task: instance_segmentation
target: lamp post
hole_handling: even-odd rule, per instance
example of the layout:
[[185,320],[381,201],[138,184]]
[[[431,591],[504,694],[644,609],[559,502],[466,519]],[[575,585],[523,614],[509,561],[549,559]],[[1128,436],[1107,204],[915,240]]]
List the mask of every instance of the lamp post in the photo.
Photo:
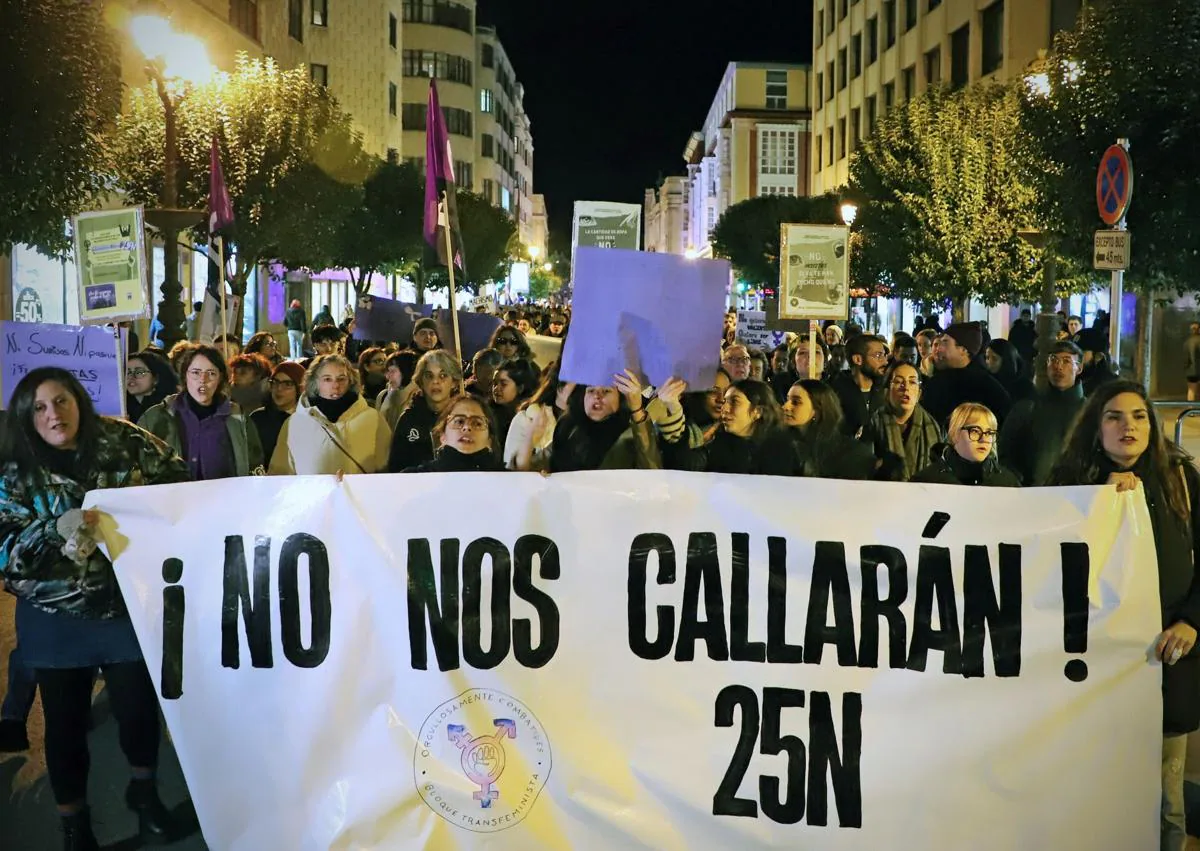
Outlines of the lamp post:
[[137,14],[130,20],[129,29],[134,42],[146,59],[145,71],[153,83],[164,111],[164,181],[160,197],[161,209],[146,211],[146,221],[160,231],[164,244],[164,280],[160,288],[162,299],[158,305],[157,317],[162,326],[161,337],[167,350],[184,337],[185,315],[179,271],[178,237],[180,233],[203,220],[203,210],[180,210],[178,203],[178,172],[177,109],[191,84],[204,82],[213,76],[214,70],[208,61],[203,44],[194,37],[175,32],[167,20],[155,14]]
[[840,214],[844,224],[848,227],[852,226],[857,217],[858,208],[855,204],[848,202],[842,204],[840,208]]

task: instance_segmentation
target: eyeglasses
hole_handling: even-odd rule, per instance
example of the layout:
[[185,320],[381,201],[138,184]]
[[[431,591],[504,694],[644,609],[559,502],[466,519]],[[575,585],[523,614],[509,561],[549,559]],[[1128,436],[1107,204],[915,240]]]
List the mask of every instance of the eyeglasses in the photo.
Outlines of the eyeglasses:
[[141,378],[150,375],[151,371],[145,368],[126,369],[126,378]]
[[188,377],[196,380],[215,381],[220,377],[220,373],[215,370],[189,369],[187,372]]
[[447,425],[457,431],[462,431],[468,429],[475,431],[485,431],[488,427],[487,419],[481,416],[455,415],[448,418]]
[[919,379],[913,378],[908,380],[902,379],[896,379],[890,382],[890,387],[899,390],[910,387],[915,388],[920,388],[920,383]]
[[868,354],[867,357],[873,360],[882,361],[886,361],[888,357],[887,351],[881,351]]
[[509,346],[507,345],[515,346],[520,345],[516,339],[508,338],[500,339],[496,340],[496,345],[501,346]]
[[974,425],[963,427],[963,432],[965,432],[969,439],[976,442],[989,441],[993,441],[996,439],[998,432],[992,429],[987,429]]
[[1068,355],[1066,356],[1049,356],[1047,359],[1047,363],[1051,366],[1058,366],[1066,368],[1074,368],[1076,365],[1076,361],[1073,355]]
[[376,358],[369,361],[369,365],[373,366],[386,364],[386,358]]
[[751,359],[747,357],[736,357],[732,358],[726,358],[724,362],[735,365],[746,365],[750,363]]
[[296,387],[296,383],[294,381],[283,379],[270,379],[268,383],[271,387],[292,388]]

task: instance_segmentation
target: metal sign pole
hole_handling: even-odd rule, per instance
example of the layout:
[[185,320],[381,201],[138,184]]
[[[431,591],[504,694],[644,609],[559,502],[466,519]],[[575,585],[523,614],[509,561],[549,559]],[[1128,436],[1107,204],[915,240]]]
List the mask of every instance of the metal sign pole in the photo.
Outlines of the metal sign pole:
[[[1119,374],[1121,367],[1120,353],[1123,291],[1124,270],[1114,270],[1111,274],[1110,299],[1110,330],[1109,348],[1112,354],[1113,364]],[[1124,214],[1114,228],[1117,232],[1127,230],[1126,218]],[[1129,138],[1122,138],[1116,143],[1128,151],[1130,146]]]

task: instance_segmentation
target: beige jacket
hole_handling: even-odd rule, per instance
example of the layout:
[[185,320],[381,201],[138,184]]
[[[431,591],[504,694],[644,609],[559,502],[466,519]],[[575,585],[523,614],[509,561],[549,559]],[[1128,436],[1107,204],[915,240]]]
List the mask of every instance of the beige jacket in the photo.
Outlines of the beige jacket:
[[308,398],[302,398],[295,412],[285,421],[269,466],[269,475],[331,475],[341,471],[350,474],[386,471],[391,439],[391,430],[382,416],[360,396],[336,423],[330,423],[320,410],[311,406]]

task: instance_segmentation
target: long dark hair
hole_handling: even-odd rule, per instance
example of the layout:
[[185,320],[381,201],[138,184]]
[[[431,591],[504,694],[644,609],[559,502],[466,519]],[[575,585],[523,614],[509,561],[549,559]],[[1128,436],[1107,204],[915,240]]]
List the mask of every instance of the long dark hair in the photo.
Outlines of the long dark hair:
[[1189,455],[1166,440],[1154,408],[1144,387],[1135,381],[1118,380],[1103,384],[1093,392],[1077,416],[1064,444],[1063,451],[1048,479],[1048,485],[1081,485],[1100,484],[1101,466],[1105,456],[1101,441],[1101,422],[1106,405],[1117,396],[1127,393],[1136,394],[1146,405],[1150,427],[1148,446],[1138,463],[1147,475],[1152,475],[1163,491],[1171,511],[1182,521],[1189,521],[1190,509],[1182,478],[1176,468],[1191,461]]
[[534,394],[538,387],[539,373],[528,358],[515,358],[504,361],[496,370],[496,374],[505,372],[518,388],[517,398],[513,406],[514,410],[520,407],[524,401],[528,399]]
[[554,360],[542,370],[540,383],[532,395],[519,405],[519,410],[538,404],[547,405],[554,410],[556,417],[559,413],[556,406],[559,383],[559,369],[560,361]]
[[814,417],[806,429],[805,439],[817,442],[827,440],[840,432],[844,414],[837,393],[824,382],[813,379],[804,379],[794,383],[792,387],[800,387],[808,394],[814,410]]
[[487,347],[499,350],[496,344],[499,337],[507,335],[517,340],[517,353],[512,359],[522,359],[533,360],[533,353],[524,333],[515,327],[501,325],[494,330]]
[[1001,365],[999,370],[996,374],[997,379],[1004,384],[1010,383],[1021,375],[1023,367],[1022,359],[1015,346],[1007,340],[999,338],[994,338],[987,344],[986,349],[992,351],[1000,360]]
[[16,386],[9,403],[6,427],[0,430],[0,462],[14,462],[19,477],[26,482],[44,481],[44,467],[54,465],[53,451],[37,433],[34,423],[34,409],[36,393],[42,384],[51,381],[61,384],[74,398],[79,410],[79,426],[76,441],[76,474],[82,476],[93,470],[97,457],[99,426],[99,416],[89,395],[75,376],[65,369],[50,366],[36,368],[24,376]]
[[745,395],[752,406],[759,409],[760,417],[755,426],[752,438],[757,441],[761,440],[773,433],[783,430],[785,426],[781,408],[771,387],[764,382],[753,379],[745,379],[732,384],[730,389],[737,389]]

